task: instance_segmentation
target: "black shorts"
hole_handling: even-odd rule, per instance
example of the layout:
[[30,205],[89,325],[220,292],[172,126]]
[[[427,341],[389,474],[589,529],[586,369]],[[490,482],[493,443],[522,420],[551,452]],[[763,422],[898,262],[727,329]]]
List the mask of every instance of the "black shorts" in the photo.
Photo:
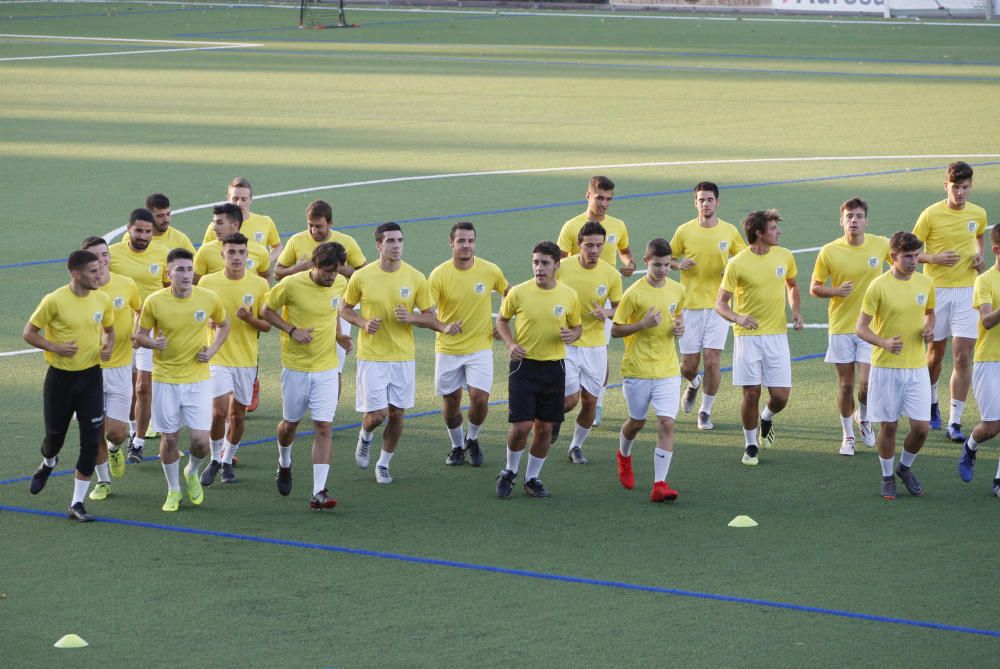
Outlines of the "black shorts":
[[524,359],[510,362],[508,381],[509,401],[508,421],[512,423],[536,420],[553,423],[560,423],[564,421],[565,369],[563,360],[545,361]]

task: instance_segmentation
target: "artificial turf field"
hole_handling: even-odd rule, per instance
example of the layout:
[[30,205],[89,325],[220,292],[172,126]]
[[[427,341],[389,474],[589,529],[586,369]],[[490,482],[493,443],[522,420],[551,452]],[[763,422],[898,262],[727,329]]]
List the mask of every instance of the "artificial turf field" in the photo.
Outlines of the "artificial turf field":
[[[156,459],[129,468],[108,501],[87,504],[104,522],[79,527],[61,518],[70,496],[70,476],[55,476],[40,497],[28,495],[26,478],[38,464],[43,363],[38,354],[0,356],[3,455],[0,466],[0,664],[13,667],[642,666],[996,666],[1000,610],[994,593],[999,502],[989,495],[998,447],[985,445],[974,483],[961,484],[954,469],[959,448],[933,432],[916,465],[928,495],[883,502],[875,453],[860,446],[854,459],[839,457],[834,372],[814,356],[826,350],[822,327],[790,334],[795,379],[789,408],[777,418],[778,443],[757,468],[742,467],[737,394],[724,374],[711,433],[697,433],[692,416],[679,416],[670,481],[682,494],[674,505],[648,503],[653,436],[646,431],[636,446],[637,489],[625,492],[615,480],[614,454],[625,407],[617,390],[609,391],[603,422],[586,443],[591,466],[570,466],[558,446],[542,472],[553,498],[495,500],[492,483],[503,459],[506,390],[504,354],[496,347],[495,407],[483,432],[486,466],[446,468],[447,442],[433,392],[432,339],[418,331],[418,398],[393,465],[394,486],[378,486],[354,465],[353,357],[348,360],[329,488],[341,504],[331,513],[309,512],[308,437],[297,440],[293,496],[281,498],[274,489],[273,427],[280,417],[278,338],[262,337],[263,402],[248,424],[236,485],[209,488],[204,506],[163,514],[163,474]],[[385,219],[404,223],[407,260],[426,273],[448,257],[447,231],[456,219],[477,223],[480,255],[499,263],[514,283],[530,277],[530,246],[582,210],[587,177],[603,172],[619,183],[611,213],[627,221],[635,250],[694,216],[690,186],[705,178],[722,184],[721,216],[735,224],[751,209],[779,207],[785,219],[782,244],[797,251],[806,322],[825,323],[825,304],[806,295],[816,247],[838,235],[837,206],[851,195],[869,200],[872,233],[910,229],[921,208],[942,197],[943,167],[961,157],[977,169],[972,201],[1000,212],[1000,52],[997,25],[866,21],[812,22],[626,15],[347,10],[356,30],[298,31],[297,9],[161,4],[0,4],[0,214],[3,224],[0,352],[23,351],[20,330],[41,296],[67,280],[60,262],[83,236],[116,230],[151,191],[168,193],[175,208],[174,225],[197,241],[232,176],[246,176],[255,184],[255,210],[272,216],[285,236],[303,229],[305,205],[317,196],[333,202],[336,221],[374,258],[372,227]],[[84,650],[56,650],[52,642],[73,631],[91,643]],[[739,513],[753,516],[759,528],[731,530],[726,523]],[[71,432],[60,471],[75,459],[75,432]],[[966,426],[979,416],[971,401]]]

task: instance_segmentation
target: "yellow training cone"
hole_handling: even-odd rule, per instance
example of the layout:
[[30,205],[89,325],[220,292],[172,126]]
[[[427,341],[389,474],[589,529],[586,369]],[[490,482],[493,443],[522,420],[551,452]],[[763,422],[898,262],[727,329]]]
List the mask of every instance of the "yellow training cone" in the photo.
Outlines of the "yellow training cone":
[[77,634],[67,634],[60,638],[53,646],[57,648],[78,648],[87,647],[88,643]]
[[732,519],[728,524],[729,527],[740,528],[749,528],[758,526],[758,523],[748,516],[744,515],[739,515]]

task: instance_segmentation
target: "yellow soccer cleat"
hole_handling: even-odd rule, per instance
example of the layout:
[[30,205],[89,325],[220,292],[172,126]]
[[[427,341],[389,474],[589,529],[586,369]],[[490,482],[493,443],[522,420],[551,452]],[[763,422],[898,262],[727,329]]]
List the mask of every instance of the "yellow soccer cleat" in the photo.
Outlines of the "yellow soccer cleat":
[[113,450],[108,449],[108,460],[112,477],[116,479],[120,479],[125,475],[126,467],[126,456],[122,448],[120,448]]
[[186,482],[186,488],[188,497],[192,504],[196,506],[201,505],[204,499],[204,495],[199,475],[195,472],[191,474],[184,473],[184,477]]
[[166,500],[161,509],[166,512],[174,512],[178,511],[182,496],[180,490],[174,491],[168,491],[168,493]]
[[108,482],[98,482],[88,496],[90,500],[99,501],[107,499],[110,495],[111,489],[111,484]]

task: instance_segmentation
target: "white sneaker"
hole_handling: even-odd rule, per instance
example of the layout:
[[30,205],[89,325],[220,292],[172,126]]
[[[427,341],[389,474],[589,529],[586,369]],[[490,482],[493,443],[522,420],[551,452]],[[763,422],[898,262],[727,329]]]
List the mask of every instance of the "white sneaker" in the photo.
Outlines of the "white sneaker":
[[866,447],[874,447],[876,444],[876,437],[871,425],[871,421],[861,421],[859,412],[856,411],[854,416],[860,430],[862,441]]
[[855,437],[843,437],[841,448],[839,450],[839,454],[845,456],[853,456],[855,453],[854,447],[855,443]]
[[389,468],[385,466],[376,466],[375,473],[375,479],[377,484],[389,484],[393,483],[393,479],[389,472]]
[[698,390],[701,387],[702,377],[699,373],[695,378],[696,385],[689,382],[684,392],[682,406],[684,413],[689,413],[693,410],[697,396]]
[[712,423],[710,414],[703,412],[699,412],[697,420],[697,429],[706,431],[714,429],[714,424]]
[[355,454],[355,458],[357,466],[362,469],[367,469],[369,465],[372,440],[363,440],[359,434]]

